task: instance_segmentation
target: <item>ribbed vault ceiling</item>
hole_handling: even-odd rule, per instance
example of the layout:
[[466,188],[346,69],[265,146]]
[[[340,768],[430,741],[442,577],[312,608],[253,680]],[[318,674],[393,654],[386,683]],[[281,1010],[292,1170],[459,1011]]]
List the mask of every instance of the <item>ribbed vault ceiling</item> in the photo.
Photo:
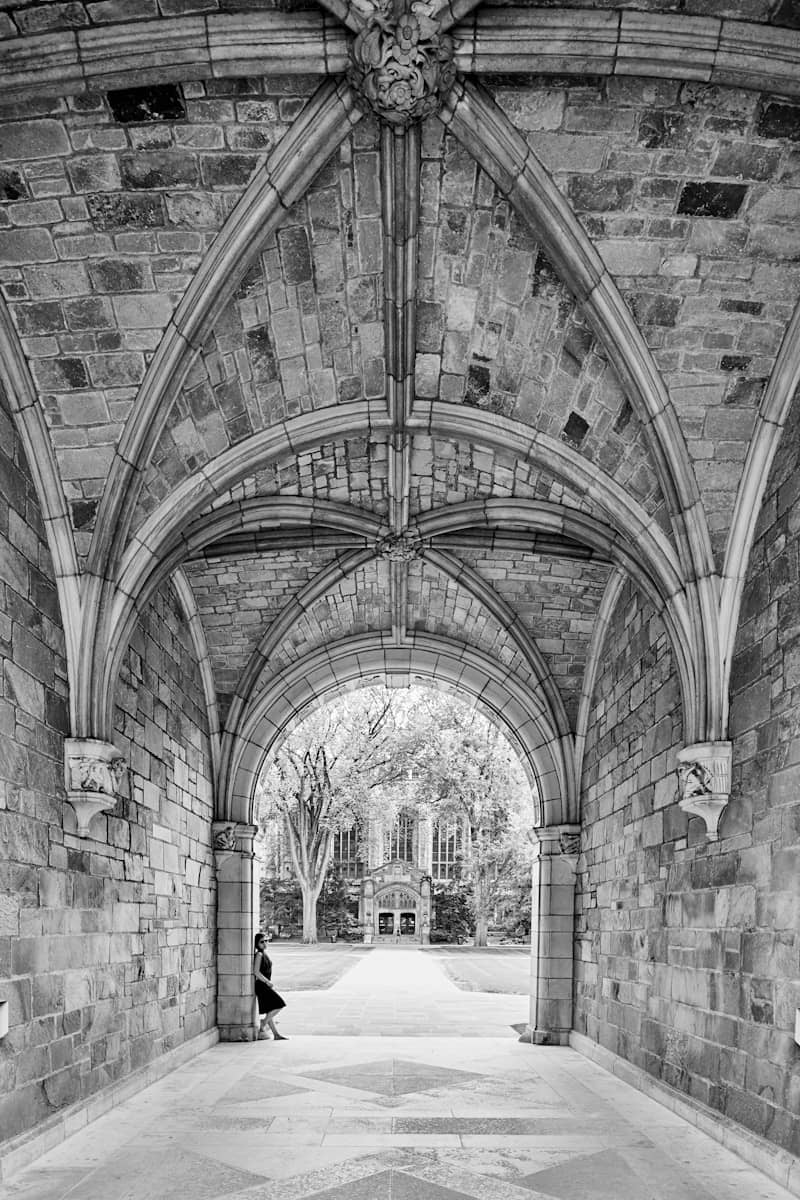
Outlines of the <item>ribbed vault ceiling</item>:
[[[0,16],[0,67],[8,83],[0,116],[0,279],[8,312],[3,383],[42,456],[46,511],[63,588],[83,571],[96,581],[96,618],[70,634],[70,644],[109,668],[73,680],[75,725],[96,736],[134,611],[170,572],[182,570],[182,599],[195,609],[230,768],[251,700],[308,663],[311,694],[325,694],[324,654],[348,643],[407,663],[414,647],[439,645],[475,681],[488,662],[504,682],[541,703],[552,742],[566,754],[594,668],[605,596],[624,570],[650,595],[675,639],[693,736],[724,736],[724,617],[735,613],[739,547],[752,529],[759,476],[751,447],[779,428],[798,376],[786,339],[800,292],[800,103],[789,65],[800,57],[800,9],[784,0],[682,4],[683,26],[670,4],[452,5],[459,81],[440,114],[400,132],[363,113],[343,76],[348,41],[371,5],[314,8],[244,4],[150,6],[139,33],[120,5],[6,3]],[[330,669],[332,686],[352,686],[353,664]],[[450,664],[441,681],[456,687],[459,673]]]

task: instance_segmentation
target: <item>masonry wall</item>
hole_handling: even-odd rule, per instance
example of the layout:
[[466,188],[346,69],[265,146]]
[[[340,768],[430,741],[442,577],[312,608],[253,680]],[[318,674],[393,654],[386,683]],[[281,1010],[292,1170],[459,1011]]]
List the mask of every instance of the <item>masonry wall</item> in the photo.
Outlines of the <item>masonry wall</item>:
[[0,999],[9,1000],[10,1034],[0,1042],[0,1140],[22,1133],[214,1024],[214,882],[210,844],[211,797],[204,711],[187,628],[171,594],[160,595],[139,627],[126,660],[116,719],[116,743],[131,765],[126,795],[112,815],[95,817],[89,838],[77,837],[75,816],[64,799],[63,737],[68,733],[67,689],[63,634],[50,562],[31,479],[7,412],[0,406]]
[[575,1006],[575,1028],[678,1090],[696,1098],[794,1153],[800,1153],[800,1051],[792,1040],[795,1006],[800,1004],[798,957],[800,783],[800,645],[797,512],[788,508],[797,496],[797,424],[786,433],[784,453],[775,471],[749,575],[732,685],[733,789],[718,843],[708,843],[700,819],[688,819],[678,806],[675,754],[683,743],[678,680],[662,624],[630,587],[623,593],[608,636],[606,661],[596,688],[583,784],[584,834],[578,874]]

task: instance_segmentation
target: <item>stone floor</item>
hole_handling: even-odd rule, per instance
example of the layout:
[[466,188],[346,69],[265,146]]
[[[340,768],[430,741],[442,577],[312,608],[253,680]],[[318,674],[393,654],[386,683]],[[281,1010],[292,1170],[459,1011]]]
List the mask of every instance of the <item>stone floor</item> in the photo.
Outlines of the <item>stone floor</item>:
[[[95,1122],[14,1178],[0,1193],[9,1200],[217,1200],[546,1200],[788,1200],[789,1194],[706,1136],[572,1050],[521,1046],[506,1019],[525,1020],[525,998],[462,993],[439,972],[432,957],[412,951],[375,950],[327,992],[290,994],[281,1026],[289,1041],[218,1045]],[[370,1035],[349,1036],[351,1025],[360,1019]],[[334,1031],[335,1014],[340,1014],[346,1028]]]

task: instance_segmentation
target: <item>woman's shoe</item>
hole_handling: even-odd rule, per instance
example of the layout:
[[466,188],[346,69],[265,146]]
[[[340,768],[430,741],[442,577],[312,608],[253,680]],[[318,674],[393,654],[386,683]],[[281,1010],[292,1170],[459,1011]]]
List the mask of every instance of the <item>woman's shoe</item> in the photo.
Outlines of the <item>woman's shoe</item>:
[[256,1040],[268,1040],[268,1035],[263,1029],[258,1032]]
[[289,1040],[287,1036],[277,1033],[273,1035],[273,1040],[277,1041],[280,1040]]

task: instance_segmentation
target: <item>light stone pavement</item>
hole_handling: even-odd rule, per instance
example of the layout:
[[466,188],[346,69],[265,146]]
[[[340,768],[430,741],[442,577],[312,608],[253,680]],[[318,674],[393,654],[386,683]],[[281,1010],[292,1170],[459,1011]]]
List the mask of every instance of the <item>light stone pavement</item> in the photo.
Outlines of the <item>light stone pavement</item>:
[[[424,952],[376,949],[327,992],[290,994],[282,1026],[290,1041],[217,1045],[98,1120],[13,1179],[0,1193],[5,1200],[222,1200],[652,1200],[788,1200],[790,1195],[699,1131],[572,1050],[520,1045],[502,1018],[518,1016],[526,998],[459,992]],[[358,1019],[370,1033],[347,1036]],[[395,1027],[407,1022],[416,1035],[398,1033]],[[346,1026],[334,1028],[339,1013]]]

